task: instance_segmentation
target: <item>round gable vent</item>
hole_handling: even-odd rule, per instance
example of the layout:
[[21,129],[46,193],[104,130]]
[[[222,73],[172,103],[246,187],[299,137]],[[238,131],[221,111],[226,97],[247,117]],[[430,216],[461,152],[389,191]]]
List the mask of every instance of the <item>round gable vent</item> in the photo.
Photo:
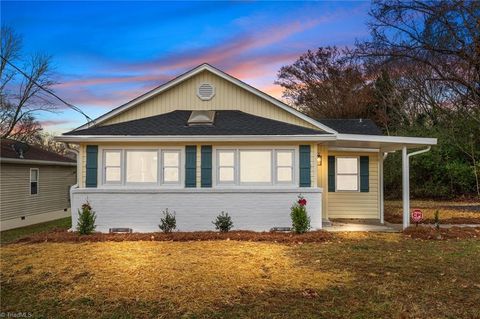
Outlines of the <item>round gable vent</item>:
[[212,99],[215,94],[215,90],[214,86],[208,83],[202,83],[198,88],[197,92],[197,96],[202,100],[208,100]]

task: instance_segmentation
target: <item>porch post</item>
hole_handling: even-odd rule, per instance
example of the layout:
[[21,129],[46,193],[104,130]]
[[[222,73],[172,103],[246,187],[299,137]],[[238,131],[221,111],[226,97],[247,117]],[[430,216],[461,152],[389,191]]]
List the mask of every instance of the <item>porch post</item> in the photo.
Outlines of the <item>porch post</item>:
[[409,209],[410,211],[409,190],[409,158],[407,155],[407,147],[403,145],[402,152],[402,184],[403,206],[403,229],[404,229],[410,226],[410,216]]
[[380,223],[384,225],[384,180],[383,182],[384,176],[384,171],[383,166],[384,158],[385,156],[383,152],[379,152],[379,186],[380,196],[379,194],[380,202]]

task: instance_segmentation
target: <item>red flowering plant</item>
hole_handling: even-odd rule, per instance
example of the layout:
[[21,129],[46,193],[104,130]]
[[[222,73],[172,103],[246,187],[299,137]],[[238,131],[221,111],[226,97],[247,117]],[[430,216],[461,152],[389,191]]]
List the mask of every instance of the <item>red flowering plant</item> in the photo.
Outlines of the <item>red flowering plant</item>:
[[308,201],[300,194],[297,201],[293,204],[291,208],[292,230],[296,233],[304,233],[310,229],[310,218],[307,213],[306,206]]
[[297,201],[300,206],[306,206],[307,202],[307,200],[300,195],[299,196],[299,200]]

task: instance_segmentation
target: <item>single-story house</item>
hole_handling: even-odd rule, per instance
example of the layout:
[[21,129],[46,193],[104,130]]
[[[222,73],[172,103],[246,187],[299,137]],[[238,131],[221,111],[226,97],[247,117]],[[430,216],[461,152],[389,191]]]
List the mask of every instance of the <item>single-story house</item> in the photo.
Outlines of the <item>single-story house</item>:
[[290,208],[300,194],[308,200],[307,208],[313,229],[322,229],[322,222],[334,218],[376,219],[383,222],[383,160],[386,153],[400,150],[404,153],[404,186],[408,196],[408,149],[427,147],[436,144],[436,139],[382,135],[379,129],[369,120],[325,120],[312,118],[257,89],[207,64],[203,64],[76,129],[59,136],[58,140],[79,145],[79,184],[71,193],[73,221],[77,220],[77,210],[88,200],[97,214],[97,230],[106,232],[111,228],[130,228],[137,232],[157,231],[163,210],[175,211],[178,230],[213,230],[212,220],[223,210],[233,217],[234,228],[260,231],[291,226]]
[[70,216],[68,209],[70,205],[69,189],[76,183],[76,160],[67,157],[10,139],[1,139],[0,166],[0,230],[6,230],[57,219]]

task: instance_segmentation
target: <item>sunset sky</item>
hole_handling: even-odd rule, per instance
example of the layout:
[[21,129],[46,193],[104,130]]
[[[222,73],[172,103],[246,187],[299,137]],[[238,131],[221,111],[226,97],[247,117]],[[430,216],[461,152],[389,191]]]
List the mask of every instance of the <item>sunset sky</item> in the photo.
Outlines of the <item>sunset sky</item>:
[[[276,97],[281,98],[281,88],[273,84],[280,66],[291,63],[306,50],[329,45],[350,46],[358,39],[368,36],[366,24],[369,2],[154,2],[1,2],[1,22],[12,27],[23,36],[23,52],[27,55],[34,52],[40,52],[52,55],[55,68],[55,79],[59,84],[54,87],[54,91],[65,100],[78,106],[92,118],[96,117],[163,83],[175,76],[202,63],[207,62]],[[83,124],[85,120],[82,115],[62,107],[59,114],[37,114],[47,132],[61,133]]]

